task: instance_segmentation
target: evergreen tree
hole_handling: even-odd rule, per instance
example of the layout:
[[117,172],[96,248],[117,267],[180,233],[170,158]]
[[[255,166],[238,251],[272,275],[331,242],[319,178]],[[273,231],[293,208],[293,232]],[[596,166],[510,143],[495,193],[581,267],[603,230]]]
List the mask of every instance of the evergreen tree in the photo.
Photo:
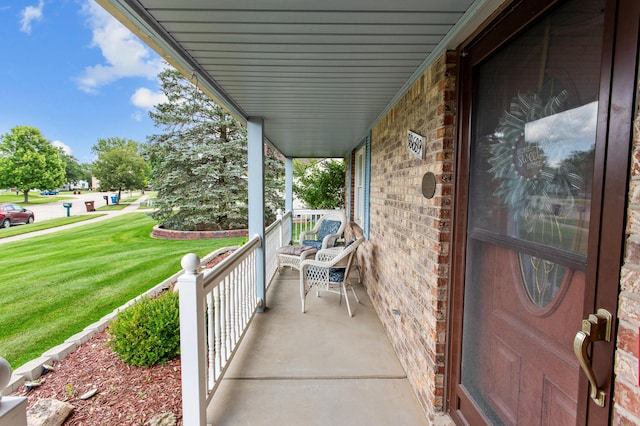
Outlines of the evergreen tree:
[[[158,195],[154,205],[157,209],[150,215],[166,228],[181,230],[218,230],[242,228],[247,227],[247,144],[246,129],[218,105],[174,69],[166,69],[159,74],[162,92],[167,96],[167,102],[156,105],[149,115],[163,132],[150,136],[146,149],[146,156],[152,167],[152,184]],[[267,207],[269,211],[267,218],[275,216],[273,211],[282,199],[282,191],[275,188],[282,185],[283,167],[281,161],[274,161],[271,152],[267,166],[267,188],[265,193],[268,198]]]

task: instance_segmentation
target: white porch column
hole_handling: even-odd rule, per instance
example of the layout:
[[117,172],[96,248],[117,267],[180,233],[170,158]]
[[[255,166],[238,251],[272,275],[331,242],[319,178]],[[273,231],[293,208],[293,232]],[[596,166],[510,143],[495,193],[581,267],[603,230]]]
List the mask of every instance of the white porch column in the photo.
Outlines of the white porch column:
[[249,238],[253,238],[256,234],[260,236],[262,243],[256,250],[256,295],[259,300],[262,300],[262,306],[259,307],[258,312],[262,312],[266,306],[265,253],[265,240],[264,207],[265,203],[264,196],[264,125],[263,118],[249,118],[247,123],[248,135],[248,205],[249,227]]
[[293,211],[293,159],[288,157],[285,160],[285,212]]

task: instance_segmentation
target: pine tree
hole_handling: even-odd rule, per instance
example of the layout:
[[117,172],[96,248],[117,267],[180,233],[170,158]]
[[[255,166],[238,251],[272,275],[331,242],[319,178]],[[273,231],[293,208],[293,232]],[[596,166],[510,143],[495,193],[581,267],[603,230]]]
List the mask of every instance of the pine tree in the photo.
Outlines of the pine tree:
[[[150,115],[162,132],[149,137],[146,154],[148,160],[152,166],[152,184],[158,195],[155,204],[156,210],[150,215],[166,228],[181,230],[219,230],[243,228],[247,226],[247,142],[246,129],[223,109],[174,69],[166,69],[159,74],[161,89],[168,101],[156,105]],[[280,186],[283,166],[280,161],[270,165],[268,174],[276,174]],[[280,202],[270,199],[266,206],[272,208]],[[267,189],[266,193],[273,197],[274,192]],[[273,179],[268,179],[269,186],[273,187]]]

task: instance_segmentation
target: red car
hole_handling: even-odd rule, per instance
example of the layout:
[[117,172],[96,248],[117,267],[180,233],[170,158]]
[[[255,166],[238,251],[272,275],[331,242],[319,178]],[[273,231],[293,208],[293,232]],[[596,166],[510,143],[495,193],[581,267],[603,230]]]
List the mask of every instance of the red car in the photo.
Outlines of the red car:
[[12,225],[20,223],[30,224],[34,222],[35,217],[33,212],[20,206],[16,204],[10,203],[0,204],[0,228],[8,228]]

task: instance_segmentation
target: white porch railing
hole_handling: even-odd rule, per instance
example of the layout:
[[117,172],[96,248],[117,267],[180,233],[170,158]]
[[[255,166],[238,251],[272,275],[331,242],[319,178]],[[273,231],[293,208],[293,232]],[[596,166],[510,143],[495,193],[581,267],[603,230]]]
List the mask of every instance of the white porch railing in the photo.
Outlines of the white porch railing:
[[266,242],[265,247],[265,261],[266,277],[265,281],[268,288],[277,270],[277,261],[275,255],[277,248],[288,245],[291,240],[291,221],[292,213],[288,212],[282,215],[280,210],[278,210],[277,220],[268,227],[265,232],[265,238]]
[[183,421],[185,426],[206,425],[206,408],[222,378],[235,351],[250,323],[260,303],[256,296],[256,250],[261,244],[260,238],[256,236],[251,240],[214,268],[203,273],[198,271],[200,260],[196,254],[188,254],[183,257],[182,264],[185,272],[178,280],[180,299],[180,321]]
[[[182,263],[185,273],[179,278],[182,388],[183,422],[184,426],[206,425],[206,409],[257,309],[263,301],[257,299],[256,284],[256,251],[263,243],[257,235],[210,271],[199,272],[200,260],[194,253],[183,256]],[[310,210],[298,210],[279,215],[277,220],[265,230],[265,284],[269,286],[277,270],[276,249],[291,242],[303,230],[312,229],[319,218],[328,211]]]

